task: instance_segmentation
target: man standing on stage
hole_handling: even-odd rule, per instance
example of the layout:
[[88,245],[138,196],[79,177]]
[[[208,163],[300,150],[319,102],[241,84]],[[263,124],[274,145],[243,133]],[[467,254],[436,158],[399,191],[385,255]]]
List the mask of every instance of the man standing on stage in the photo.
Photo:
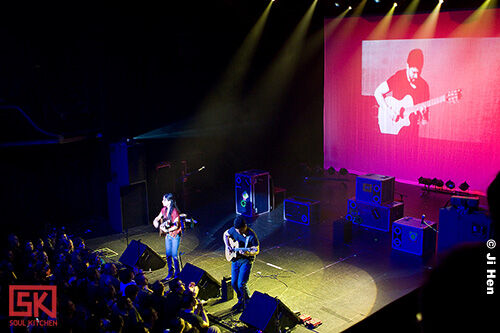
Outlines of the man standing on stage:
[[241,250],[236,252],[236,256],[232,260],[231,275],[232,273],[231,283],[233,288],[236,292],[238,299],[238,303],[232,308],[235,310],[242,311],[249,297],[249,293],[247,285],[255,257],[259,252],[259,241],[254,231],[247,226],[245,219],[241,216],[237,216],[234,220],[233,227],[225,231],[223,238],[226,248],[231,252],[235,252],[235,246],[231,246],[230,242],[233,244],[238,243],[238,248],[246,248],[246,251]]

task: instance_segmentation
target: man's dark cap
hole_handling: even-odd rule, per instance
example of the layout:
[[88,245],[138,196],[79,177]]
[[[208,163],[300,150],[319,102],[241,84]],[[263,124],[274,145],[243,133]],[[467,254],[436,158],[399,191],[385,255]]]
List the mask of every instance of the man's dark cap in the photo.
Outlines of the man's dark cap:
[[423,53],[421,49],[415,49],[411,50],[408,56],[407,63],[410,67],[415,67],[421,70],[423,66],[424,59],[423,58]]
[[236,229],[239,229],[243,227],[246,223],[245,218],[240,215],[239,215],[234,219],[233,224]]

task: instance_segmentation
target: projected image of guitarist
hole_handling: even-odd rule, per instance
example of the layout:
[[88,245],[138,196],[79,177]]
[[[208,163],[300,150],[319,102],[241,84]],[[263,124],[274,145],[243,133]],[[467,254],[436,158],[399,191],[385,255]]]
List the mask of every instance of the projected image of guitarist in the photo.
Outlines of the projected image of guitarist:
[[241,216],[237,216],[233,222],[233,227],[225,231],[223,238],[225,245],[226,259],[232,262],[231,271],[231,284],[238,297],[238,302],[232,309],[236,311],[242,311],[249,297],[249,293],[247,285],[255,257],[259,252],[259,241],[254,231],[247,226],[245,219]]
[[[381,83],[376,89],[374,95],[379,105],[379,124],[381,132],[387,134],[398,134],[401,128],[393,128],[393,122],[403,121],[404,116],[407,116],[404,120],[405,125],[401,127],[409,126],[409,131],[418,136],[418,125],[425,125],[429,118],[428,108],[424,105],[417,107],[409,114],[401,114],[401,107],[398,107],[396,101],[400,102],[405,101],[405,106],[410,104],[413,106],[429,100],[429,86],[425,80],[421,77],[424,59],[422,50],[418,49],[414,49],[410,51],[407,60],[406,69],[399,70],[387,80]],[[388,96],[392,92],[392,97]]]
[[418,125],[426,125],[429,120],[429,107],[444,102],[456,103],[461,97],[461,89],[452,90],[440,97],[429,99],[429,85],[421,76],[424,61],[423,52],[419,49],[414,49],[410,51],[407,60],[406,69],[399,70],[387,80],[381,83],[375,90],[374,95],[379,106],[378,115],[378,122],[381,133],[405,136],[418,137]]

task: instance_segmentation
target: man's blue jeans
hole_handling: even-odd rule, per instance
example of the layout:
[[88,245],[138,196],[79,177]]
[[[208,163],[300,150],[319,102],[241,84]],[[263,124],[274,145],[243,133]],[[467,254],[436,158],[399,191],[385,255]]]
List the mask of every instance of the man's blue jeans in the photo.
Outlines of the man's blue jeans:
[[[168,276],[178,276],[180,272],[179,261],[179,249],[181,237],[179,234],[174,237],[167,235],[165,238],[165,248],[168,267]],[[174,267],[175,264],[175,269]]]
[[232,276],[231,281],[232,286],[236,293],[238,298],[238,303],[245,303],[249,297],[249,293],[247,285],[250,275],[253,262],[247,259],[239,259],[232,262],[231,272]]

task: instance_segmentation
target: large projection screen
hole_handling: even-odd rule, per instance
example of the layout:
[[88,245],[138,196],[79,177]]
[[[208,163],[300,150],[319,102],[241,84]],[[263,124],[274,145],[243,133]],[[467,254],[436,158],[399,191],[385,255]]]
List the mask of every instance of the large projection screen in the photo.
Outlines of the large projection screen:
[[479,19],[477,12],[448,12],[439,14],[432,33],[422,33],[422,29],[429,26],[428,15],[403,15],[393,17],[386,29],[379,28],[383,18],[367,18],[325,19],[324,120],[324,167],[344,167],[355,173],[375,173],[394,176],[401,181],[416,183],[420,176],[454,181],[458,185],[466,180],[473,190],[484,192],[500,169],[500,24],[500,10],[486,10]]

